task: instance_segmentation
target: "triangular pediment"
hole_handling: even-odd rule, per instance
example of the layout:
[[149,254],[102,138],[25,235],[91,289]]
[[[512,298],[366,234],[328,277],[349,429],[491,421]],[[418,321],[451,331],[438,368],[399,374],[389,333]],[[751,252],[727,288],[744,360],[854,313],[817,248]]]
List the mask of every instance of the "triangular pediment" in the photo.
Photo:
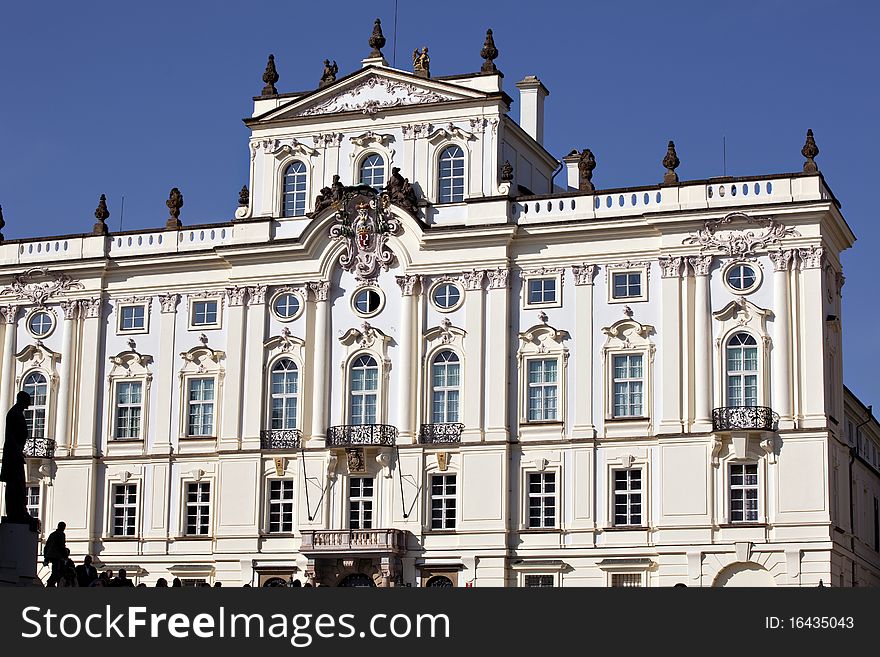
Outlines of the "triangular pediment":
[[270,121],[282,119],[301,118],[348,112],[357,112],[371,116],[387,110],[400,107],[454,101],[485,98],[487,94],[455,84],[423,78],[391,69],[369,66],[326,87],[296,99],[260,117],[259,121]]

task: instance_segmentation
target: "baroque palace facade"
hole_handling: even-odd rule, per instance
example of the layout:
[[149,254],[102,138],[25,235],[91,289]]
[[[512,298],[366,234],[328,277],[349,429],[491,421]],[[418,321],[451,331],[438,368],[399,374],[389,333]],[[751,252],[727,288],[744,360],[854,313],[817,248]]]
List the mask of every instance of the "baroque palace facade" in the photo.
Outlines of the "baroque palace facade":
[[432,78],[427,50],[414,54],[412,73],[388,66],[378,20],[362,68],[339,79],[329,61],[317,90],[280,94],[272,57],[249,126],[250,178],[232,222],[183,226],[181,192],[172,190],[166,227],[109,234],[103,198],[93,233],[0,242],[2,329],[1,407],[8,408],[19,388],[30,392],[29,502],[46,535],[63,519],[73,556],[91,553],[107,568],[125,567],[142,582],[170,576],[235,585],[557,586],[876,585],[880,582],[877,525],[879,431],[869,412],[843,387],[840,316],[843,276],[839,256],[855,239],[815,163],[818,150],[808,134],[803,172],[679,182],[675,149],[670,141],[662,184],[600,191],[591,182],[595,159],[588,149],[557,159],[542,147],[546,88],[535,76],[519,81],[520,121],[513,121],[489,32],[479,73]]

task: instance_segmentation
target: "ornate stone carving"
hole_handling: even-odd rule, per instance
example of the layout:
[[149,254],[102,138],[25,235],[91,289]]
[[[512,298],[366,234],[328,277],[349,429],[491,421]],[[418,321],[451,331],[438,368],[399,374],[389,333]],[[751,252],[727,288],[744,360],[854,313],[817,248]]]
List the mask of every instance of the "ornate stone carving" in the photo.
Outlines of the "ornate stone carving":
[[798,257],[798,266],[800,270],[808,269],[821,268],[824,257],[824,247],[811,246],[810,247],[797,249]]
[[[796,229],[785,226],[768,217],[762,218],[751,217],[741,212],[733,212],[719,219],[706,221],[703,228],[694,235],[685,238],[682,243],[700,245],[702,250],[715,248],[731,256],[742,256],[753,255],[759,250],[765,249],[772,244],[777,244],[788,236],[800,236]],[[744,223],[748,225],[757,225],[765,229],[761,232],[732,228],[733,223]]]
[[646,278],[650,278],[651,263],[648,261],[636,261],[628,260],[621,262],[607,265],[608,268],[621,269],[643,269],[645,272]]
[[367,44],[372,48],[368,58],[382,58],[384,57],[381,51],[385,44],[386,40],[382,32],[380,19],[376,18],[374,24],[374,26]]
[[93,235],[107,235],[108,229],[105,222],[110,217],[110,213],[107,207],[105,194],[101,194],[98,206],[95,211],[95,217],[97,220],[93,227]]
[[424,46],[421,51],[415,49],[412,56],[413,68],[413,72],[418,76],[427,78],[430,77],[430,59],[427,46]]
[[496,73],[498,69],[494,63],[494,59],[498,57],[499,53],[494,41],[492,29],[487,29],[485,40],[480,53],[481,57],[484,61],[481,67],[481,73],[491,74]]
[[593,285],[595,277],[598,272],[598,266],[596,265],[583,263],[582,265],[576,265],[572,267],[572,271],[574,278],[575,285]]
[[679,166],[680,162],[675,149],[674,143],[671,139],[668,143],[668,147],[667,152],[662,161],[663,165],[666,169],[663,182],[665,184],[676,184],[679,180],[678,176],[675,172],[675,169]]
[[66,301],[61,301],[59,304],[63,312],[65,320],[74,320],[78,318],[80,305],[78,300],[68,300]]
[[794,256],[794,251],[790,249],[779,249],[781,250],[768,252],[768,255],[773,263],[774,271],[779,272],[788,271],[791,267]]
[[169,293],[165,294],[160,294],[159,299],[162,313],[175,313],[177,305],[180,299],[180,295],[176,293]]
[[18,306],[12,305],[4,305],[0,311],[2,314],[2,319],[5,323],[10,325],[15,324],[16,318],[18,311]]
[[538,276],[554,276],[558,275],[560,278],[560,284],[564,283],[564,268],[560,267],[549,267],[543,266],[533,269],[520,269],[520,278],[524,281],[528,278]]
[[394,141],[394,135],[389,133],[377,133],[370,130],[359,135],[353,136],[349,138],[350,142],[361,147],[365,147],[373,143],[377,143],[387,147],[390,142]]
[[574,149],[569,155],[579,155],[578,166],[580,179],[579,190],[592,192],[595,188],[592,182],[593,171],[596,166],[596,161],[591,149],[583,149],[579,154]]
[[408,178],[401,177],[399,167],[393,167],[389,181],[386,187],[387,192],[392,203],[403,209],[413,216],[418,216],[418,198],[414,188],[410,183]]
[[387,478],[391,478],[392,474],[390,468],[392,455],[390,449],[386,448],[381,448],[375,457],[375,461],[380,467],[384,476]]
[[464,141],[476,140],[476,135],[463,129],[449,121],[445,126],[439,127],[434,127],[427,135],[427,139],[434,143],[441,143],[454,138]]
[[342,196],[345,188],[340,181],[339,175],[334,174],[332,181],[331,186],[322,188],[316,197],[314,209],[311,213],[307,213],[307,216],[313,217],[325,209],[332,206],[338,211],[342,200]]
[[100,298],[79,299],[81,306],[81,311],[84,315],[85,318],[99,318],[101,313],[102,303]]
[[483,133],[485,129],[488,124],[488,120],[482,117],[472,117],[468,121],[474,133]]
[[818,167],[814,160],[815,157],[819,154],[819,150],[814,138],[813,131],[810,129],[807,130],[806,141],[801,152],[806,159],[802,170],[806,173],[814,173],[818,171]]
[[350,473],[365,473],[365,465],[364,452],[363,448],[351,448],[346,450],[348,469]]
[[514,171],[513,167],[509,161],[505,160],[501,167],[499,177],[501,182],[509,182],[513,181],[514,177]]
[[691,256],[686,259],[692,268],[696,276],[708,276],[714,257],[711,255],[700,255],[696,256]]
[[[1,295],[13,295],[18,299],[25,299],[42,307],[50,297],[76,289],[83,289],[83,285],[66,274],[62,273],[56,275],[50,274],[48,267],[30,268],[22,273],[14,276],[11,284],[2,290]],[[47,281],[42,279],[53,279]]]
[[421,282],[421,275],[405,275],[403,276],[396,276],[396,282],[400,287],[403,296],[411,296],[413,293],[415,285]]
[[179,189],[174,186],[170,192],[166,205],[169,210],[169,217],[166,223],[166,229],[179,229],[182,225],[180,218],[180,211],[184,204],[183,196]]
[[486,271],[484,270],[477,270],[475,269],[470,272],[464,272],[461,276],[461,280],[466,290],[471,291],[481,290]]
[[244,303],[244,297],[248,288],[244,286],[234,286],[225,288],[228,297],[230,306],[242,306]]
[[343,241],[345,248],[340,257],[340,265],[347,270],[353,272],[358,280],[362,280],[375,277],[380,267],[387,270],[395,257],[393,253],[387,246],[388,237],[397,234],[400,229],[399,221],[389,212],[390,198],[388,193],[379,194],[368,186],[361,186],[345,188],[339,208],[334,218],[336,223],[330,228],[330,237],[334,240]]
[[267,64],[263,74],[262,79],[265,84],[261,93],[262,96],[268,96],[277,95],[277,90],[275,84],[280,79],[275,66],[274,55],[269,53]]
[[418,124],[405,124],[401,126],[404,138],[405,139],[415,139],[426,135],[430,132],[432,127],[430,123],[422,123]]
[[680,256],[662,256],[658,258],[661,270],[661,278],[676,278],[681,277],[683,270],[684,258]]
[[382,110],[405,105],[413,105],[451,100],[453,98],[430,89],[420,88],[410,83],[371,74],[359,84],[343,91],[310,107],[303,109],[296,114],[300,116],[309,116],[351,111],[358,111],[367,116],[373,116]]
[[323,302],[327,301],[329,297],[329,292],[332,284],[328,281],[321,281],[319,282],[309,282],[308,287],[312,292],[316,301]]
[[840,296],[842,292],[842,287],[844,286],[846,278],[842,272],[835,272],[835,283],[838,296]]
[[256,285],[247,287],[248,299],[248,306],[263,304],[265,303],[265,298],[267,289],[267,285]]
[[442,344],[450,344],[454,341],[455,335],[451,330],[452,324],[451,320],[447,317],[444,317],[440,323],[439,330],[440,340]]
[[504,289],[508,287],[510,268],[499,267],[493,270],[488,270],[486,273],[489,279],[489,285],[490,289]]
[[340,145],[343,137],[343,133],[332,132],[327,133],[318,133],[312,137],[313,141],[316,146],[331,147]]
[[249,207],[249,191],[247,185],[243,185],[240,191],[238,203],[239,207]]
[[320,79],[319,88],[324,87],[336,81],[336,76],[338,72],[338,67],[335,59],[331,64],[330,60],[326,59],[323,62],[323,71]]

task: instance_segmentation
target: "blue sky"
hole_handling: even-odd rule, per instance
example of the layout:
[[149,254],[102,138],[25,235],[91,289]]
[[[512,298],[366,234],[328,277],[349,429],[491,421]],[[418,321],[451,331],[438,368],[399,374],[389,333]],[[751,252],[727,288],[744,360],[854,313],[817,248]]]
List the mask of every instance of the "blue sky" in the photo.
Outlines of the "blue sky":
[[[591,147],[598,162],[593,181],[601,188],[659,183],[667,140],[676,140],[682,180],[722,175],[722,138],[727,139],[726,174],[753,175],[800,170],[805,129],[813,128],[821,152],[817,160],[859,242],[842,257],[847,278],[844,290],[845,381],[867,404],[879,400],[873,375],[880,370],[880,352],[873,338],[880,316],[877,300],[875,251],[880,231],[870,204],[875,201],[880,159],[878,117],[880,44],[875,32],[880,12],[876,3],[800,1],[728,2],[434,2],[398,0],[396,64],[407,69],[413,48],[429,45],[434,76],[476,71],[486,27],[493,27],[508,94],[516,97],[515,81],[536,73],[551,91],[546,108],[546,147],[559,158],[574,148]],[[186,225],[231,219],[248,168],[247,131],[240,119],[250,114],[268,52],[275,53],[282,92],[315,88],[325,57],[337,60],[342,75],[360,67],[375,16],[383,20],[391,60],[395,0],[369,2],[117,2],[6,2],[0,24],[0,197],[8,238],[90,231],[98,196],[107,193],[112,229],[119,229],[121,198],[125,196],[124,229],[163,226],[169,188],[179,186],[186,199],[181,218]]]

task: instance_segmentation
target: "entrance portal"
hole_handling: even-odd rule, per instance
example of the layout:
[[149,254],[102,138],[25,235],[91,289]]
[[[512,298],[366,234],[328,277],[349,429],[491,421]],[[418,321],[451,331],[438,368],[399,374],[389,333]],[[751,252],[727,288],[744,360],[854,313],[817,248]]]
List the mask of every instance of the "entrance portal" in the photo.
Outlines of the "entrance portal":
[[355,574],[351,574],[343,578],[338,585],[340,587],[375,587],[375,584],[370,577],[362,573],[357,573]]

